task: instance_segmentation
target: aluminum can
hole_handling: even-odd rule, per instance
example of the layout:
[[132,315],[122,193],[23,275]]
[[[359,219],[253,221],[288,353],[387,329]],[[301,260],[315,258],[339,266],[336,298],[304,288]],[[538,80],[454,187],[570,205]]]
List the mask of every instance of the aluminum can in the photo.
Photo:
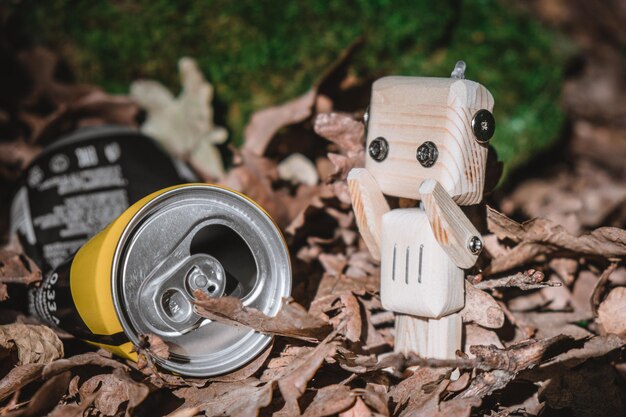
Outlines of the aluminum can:
[[59,139],[44,149],[25,171],[23,183],[14,197],[11,210],[11,229],[19,237],[26,254],[36,262],[45,274],[59,265],[78,250],[85,242],[117,217],[133,203],[151,193],[169,186],[197,181],[195,175],[180,161],[170,156],[157,142],[135,130],[118,126],[94,126],[80,129],[69,135]]
[[142,335],[153,334],[159,336],[169,347],[170,357],[165,359],[154,356],[154,361],[167,370],[187,376],[211,376],[225,373],[241,367],[262,352],[271,341],[271,337],[246,328],[230,326],[202,318],[193,311],[193,291],[200,288],[212,297],[233,296],[242,299],[244,305],[257,309],[270,316],[278,313],[282,298],[291,294],[291,269],[288,251],[280,231],[267,213],[253,201],[231,189],[205,184],[188,184],[157,191],[134,204],[103,230],[86,243],[73,257],[64,262],[45,278],[35,295],[36,314],[45,321],[125,358],[136,360],[133,346],[140,345]]

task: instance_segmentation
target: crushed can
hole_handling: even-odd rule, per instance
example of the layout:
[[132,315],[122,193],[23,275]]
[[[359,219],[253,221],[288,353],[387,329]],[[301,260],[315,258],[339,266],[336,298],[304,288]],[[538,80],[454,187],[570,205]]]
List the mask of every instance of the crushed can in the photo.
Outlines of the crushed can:
[[156,141],[138,131],[125,127],[108,125],[82,128],[57,140],[45,148],[26,169],[21,186],[13,199],[11,210],[11,231],[17,234],[26,254],[36,262],[45,274],[58,266],[77,251],[85,242],[116,218],[133,203],[153,192],[169,186],[197,181],[196,177],[186,165],[179,160],[170,156]]
[[159,336],[169,347],[169,358],[152,357],[154,361],[167,370],[183,375],[201,377],[217,375],[235,370],[258,356],[270,343],[272,337],[247,328],[231,326],[200,317],[193,310],[193,291],[200,289],[212,297],[231,296],[240,298],[245,306],[255,308],[270,316],[277,314],[283,297],[289,296],[291,289],[291,269],[289,255],[283,236],[268,214],[252,200],[230,189],[206,184],[188,184],[157,191],[134,204],[46,277],[35,293],[34,305],[36,314],[43,320],[122,357],[137,360],[132,346],[139,346],[143,335],[153,334]]

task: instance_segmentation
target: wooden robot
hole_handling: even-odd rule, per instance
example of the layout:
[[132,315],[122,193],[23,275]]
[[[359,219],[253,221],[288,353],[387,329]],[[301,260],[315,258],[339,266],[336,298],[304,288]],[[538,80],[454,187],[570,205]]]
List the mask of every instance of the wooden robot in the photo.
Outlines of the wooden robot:
[[[473,266],[484,245],[480,234],[458,206],[478,204],[482,199],[488,142],[495,130],[495,121],[492,115],[494,99],[484,86],[464,78],[465,64],[460,60],[450,78],[430,78],[393,76],[380,79],[373,84],[370,107],[365,116],[367,127],[365,168],[353,168],[348,175],[348,184],[359,230],[372,256],[381,262],[381,299],[384,308],[395,312],[395,351],[403,352],[413,351],[424,357],[446,359],[455,357],[456,350],[461,349],[462,323],[459,311],[464,307],[464,270]],[[391,210],[383,194],[420,201],[418,208],[402,208]]]

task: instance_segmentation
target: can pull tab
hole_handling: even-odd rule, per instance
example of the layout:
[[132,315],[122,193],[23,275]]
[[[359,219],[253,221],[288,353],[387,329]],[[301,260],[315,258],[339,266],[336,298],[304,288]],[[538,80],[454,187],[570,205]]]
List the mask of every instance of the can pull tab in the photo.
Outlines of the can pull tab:
[[224,293],[226,286],[226,274],[220,262],[215,258],[207,254],[196,254],[185,259],[173,267],[158,276],[154,276],[144,282],[139,292],[140,296],[141,313],[146,324],[156,333],[162,335],[177,335],[186,333],[196,328],[204,320],[193,312],[193,292],[198,289],[207,293],[212,297],[221,297]]

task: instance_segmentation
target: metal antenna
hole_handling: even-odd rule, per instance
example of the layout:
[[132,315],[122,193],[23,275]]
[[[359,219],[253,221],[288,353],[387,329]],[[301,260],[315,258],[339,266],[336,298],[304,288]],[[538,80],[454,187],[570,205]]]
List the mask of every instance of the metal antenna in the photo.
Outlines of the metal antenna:
[[458,60],[460,61],[457,61],[453,70],[451,74],[451,78],[462,79],[466,78],[465,77],[465,72],[467,67],[466,63],[462,60]]

